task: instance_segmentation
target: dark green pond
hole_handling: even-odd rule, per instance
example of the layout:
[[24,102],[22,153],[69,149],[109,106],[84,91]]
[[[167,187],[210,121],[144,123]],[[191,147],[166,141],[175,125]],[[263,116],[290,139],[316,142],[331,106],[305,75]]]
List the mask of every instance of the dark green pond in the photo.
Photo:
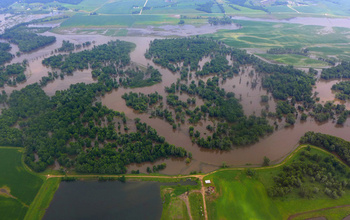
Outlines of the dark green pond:
[[[56,192],[52,201],[43,219],[48,220],[77,219],[86,220],[116,219],[120,220],[125,219],[146,219],[155,220],[161,218],[162,210],[162,202],[160,194],[160,186],[165,183],[151,182],[132,182],[122,183],[117,181],[109,182],[87,181],[78,181],[74,182],[61,182],[59,188]],[[194,182],[186,182],[181,183],[188,185],[197,184]],[[172,183],[172,185],[179,183]]]

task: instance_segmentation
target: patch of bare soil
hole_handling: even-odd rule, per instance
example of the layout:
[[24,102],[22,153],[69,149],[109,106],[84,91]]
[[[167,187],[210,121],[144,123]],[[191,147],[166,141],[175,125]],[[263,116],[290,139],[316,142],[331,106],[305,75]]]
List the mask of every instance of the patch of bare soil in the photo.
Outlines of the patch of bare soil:
[[188,212],[188,214],[190,218],[190,220],[192,220],[192,216],[191,214],[189,200],[188,196],[188,192],[186,192],[178,196],[179,198],[185,202]]

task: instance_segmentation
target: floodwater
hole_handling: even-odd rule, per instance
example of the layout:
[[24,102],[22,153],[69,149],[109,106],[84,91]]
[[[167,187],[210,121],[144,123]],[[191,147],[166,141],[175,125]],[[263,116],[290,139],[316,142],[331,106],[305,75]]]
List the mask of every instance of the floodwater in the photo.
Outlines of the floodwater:
[[[102,44],[112,40],[118,39],[132,42],[137,45],[135,49],[130,55],[133,62],[141,66],[154,65],[162,74],[164,79],[161,83],[148,87],[132,89],[122,88],[117,89],[105,95],[101,100],[104,105],[117,111],[125,112],[126,116],[131,120],[139,118],[157,130],[159,135],[164,136],[167,142],[186,149],[193,154],[193,160],[187,165],[183,159],[172,158],[160,160],[154,163],[132,164],[128,166],[129,170],[139,170],[146,173],[146,167],[166,162],[168,167],[160,173],[167,174],[187,174],[193,171],[209,172],[218,168],[224,162],[230,166],[261,165],[264,156],[269,157],[274,164],[278,162],[295,149],[301,136],[308,131],[315,131],[338,136],[350,141],[348,133],[350,124],[349,119],[343,127],[338,127],[331,121],[319,124],[309,117],[306,122],[301,123],[299,119],[295,125],[288,128],[284,128],[285,121],[275,121],[280,126],[274,133],[263,138],[257,143],[250,146],[235,148],[230,151],[224,151],[204,149],[191,142],[188,132],[189,122],[183,124],[175,131],[170,124],[164,120],[157,118],[150,118],[150,112],[139,113],[126,106],[125,101],[120,97],[126,92],[141,92],[147,94],[157,92],[162,95],[164,104],[166,100],[165,86],[169,86],[180,77],[179,73],[173,73],[168,70],[155,65],[152,61],[145,58],[144,54],[150,43],[156,37],[109,37],[97,35],[61,35],[50,33],[44,35],[52,35],[57,37],[57,42],[36,52],[17,57],[11,62],[20,62],[26,59],[30,62],[26,74],[28,78],[26,82],[15,87],[5,86],[4,90],[9,93],[13,90],[22,88],[31,83],[37,82],[51,70],[41,65],[41,61],[46,57],[50,56],[51,52],[60,47],[62,40],[68,40],[74,43],[82,43],[88,41],[95,42],[94,45]],[[270,97],[268,105],[260,103],[261,95],[267,95],[266,91],[261,88],[261,77],[249,66],[244,66],[238,75],[224,81],[220,80],[220,85],[228,92],[233,92],[240,101],[247,116],[253,114],[260,116],[261,110],[266,109],[275,110],[275,101]],[[72,84],[79,82],[94,83],[89,70],[81,71],[71,76],[66,76],[64,80],[58,79],[44,87],[44,91],[49,95],[53,95],[56,90],[66,89]],[[318,92],[321,102],[335,99],[330,87],[338,81],[334,81],[318,81],[314,90]],[[214,122],[207,118],[194,126],[204,137],[211,133],[205,128],[209,124],[213,126]],[[198,78],[194,76],[189,80],[189,84],[193,79],[196,83],[200,79],[206,81],[209,77]],[[177,93],[184,102],[190,96]],[[210,58],[204,58],[199,65],[203,66]],[[197,97],[197,105],[201,105],[205,102]],[[255,88],[251,87],[253,80],[257,84]],[[13,50],[19,49],[13,46]],[[254,74],[249,74],[252,70]],[[349,103],[344,103],[349,107]]]
[[90,220],[101,219],[101,220],[108,219],[147,219],[152,220],[161,218],[162,210],[162,201],[160,193],[160,185],[196,185],[195,181],[189,181],[170,183],[149,182],[145,181],[139,182],[130,182],[122,183],[118,181],[109,181],[105,182],[91,181],[76,181],[74,182],[61,182],[58,189],[55,194],[52,201],[43,218],[45,220],[78,219]]
[[161,218],[162,206],[159,183],[147,182],[132,182],[128,183],[114,182],[80,181],[75,182],[62,182],[47,210],[43,219],[45,220],[74,219],[83,219],[87,220],[100,219],[147,219],[152,220]]

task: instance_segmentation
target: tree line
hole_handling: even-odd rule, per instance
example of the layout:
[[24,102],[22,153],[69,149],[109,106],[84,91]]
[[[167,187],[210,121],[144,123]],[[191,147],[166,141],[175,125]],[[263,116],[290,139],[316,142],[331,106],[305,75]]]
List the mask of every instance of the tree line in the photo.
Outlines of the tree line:
[[30,23],[21,23],[11,28],[7,29],[6,28],[4,33],[0,35],[0,38],[8,40],[12,43],[18,45],[20,51],[25,52],[30,52],[54,43],[56,41],[56,37],[52,36],[44,36],[37,34],[46,30],[48,29],[46,28],[30,28],[26,26]]
[[334,199],[338,199],[344,195],[346,190],[350,187],[347,180],[349,178],[350,174],[346,166],[337,160],[330,156],[322,156],[319,154],[310,152],[310,146],[299,153],[301,156],[290,164],[283,167],[281,171],[277,175],[273,177],[274,186],[268,189],[268,195],[272,197],[283,197],[293,192],[297,193],[298,196],[309,199],[324,194]]

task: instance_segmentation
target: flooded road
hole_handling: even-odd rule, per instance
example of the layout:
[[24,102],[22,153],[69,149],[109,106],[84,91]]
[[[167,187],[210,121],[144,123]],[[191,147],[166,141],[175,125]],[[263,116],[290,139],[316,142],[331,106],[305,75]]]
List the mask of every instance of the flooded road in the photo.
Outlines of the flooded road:
[[[160,160],[154,163],[132,164],[128,166],[129,171],[138,169],[142,172],[146,172],[146,167],[166,162],[168,167],[160,173],[167,174],[187,174],[193,171],[209,172],[218,168],[224,162],[230,166],[260,165],[265,155],[274,163],[278,162],[295,149],[301,136],[308,131],[315,131],[338,136],[350,141],[349,132],[350,120],[347,121],[343,127],[336,127],[332,121],[321,124],[317,124],[310,116],[306,122],[301,123],[299,118],[294,126],[284,128],[285,120],[278,122],[280,128],[272,134],[263,138],[257,143],[250,146],[235,148],[230,151],[224,151],[204,149],[192,143],[188,133],[189,123],[181,124],[180,128],[173,130],[172,126],[164,120],[157,118],[150,118],[150,111],[145,113],[139,113],[126,106],[125,102],[121,97],[124,93],[132,91],[137,93],[141,92],[147,94],[157,92],[163,96],[164,105],[166,100],[165,86],[169,86],[181,77],[179,73],[173,73],[168,70],[155,65],[152,61],[145,58],[144,54],[154,37],[109,37],[97,35],[61,35],[50,33],[44,35],[57,36],[57,42],[36,52],[17,57],[11,62],[22,62],[25,58],[30,62],[26,74],[28,79],[25,83],[12,87],[7,86],[3,88],[9,93],[15,89],[20,89],[31,83],[37,82],[51,70],[41,65],[41,61],[46,57],[50,56],[51,52],[60,47],[63,40],[68,40],[74,43],[82,43],[88,41],[95,42],[94,45],[98,45],[117,39],[133,42],[137,45],[131,56],[132,62],[142,66],[153,65],[162,73],[164,79],[161,83],[148,87],[132,89],[120,88],[107,94],[101,99],[103,104],[116,111],[125,112],[126,116],[131,120],[139,118],[157,130],[159,135],[164,136],[167,142],[184,148],[193,154],[193,161],[187,165],[183,159],[168,159]],[[269,99],[268,105],[260,103],[261,95],[267,95],[266,91],[261,88],[261,77],[249,66],[241,67],[240,74],[224,81],[220,80],[220,85],[228,92],[234,92],[236,96],[240,100],[246,115],[254,114],[260,117],[261,109],[267,109],[274,111],[276,105],[274,99]],[[77,72],[70,76],[66,76],[64,80],[58,79],[44,87],[44,91],[49,95],[53,95],[58,90],[66,89],[72,84],[80,82],[91,83],[95,82],[92,78],[89,69],[81,72]],[[318,92],[321,102],[335,99],[330,87],[338,81],[318,81],[314,90]],[[210,134],[206,127],[210,123],[213,127],[214,123],[207,118],[193,127],[200,132],[202,137]],[[186,100],[189,95],[177,93],[181,100]],[[198,105],[202,105],[204,101],[196,97]],[[192,81],[198,82],[200,78],[196,78],[193,73]],[[200,62],[200,67],[209,59],[206,58]],[[253,81],[257,82],[255,88],[250,87]],[[201,78],[205,81],[208,77]],[[349,103],[345,104],[350,107]]]

